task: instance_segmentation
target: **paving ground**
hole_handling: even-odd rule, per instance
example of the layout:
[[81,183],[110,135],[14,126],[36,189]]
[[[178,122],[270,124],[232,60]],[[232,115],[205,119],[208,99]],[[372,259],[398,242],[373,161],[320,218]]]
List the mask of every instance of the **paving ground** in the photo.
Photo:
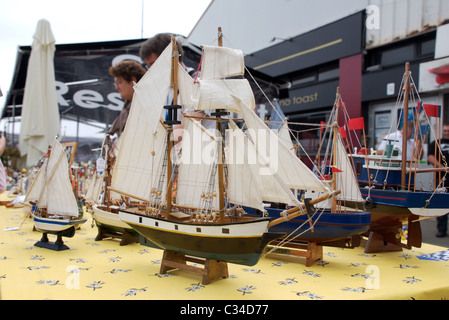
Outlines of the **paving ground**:
[[437,226],[436,228],[437,223],[436,218],[432,218],[434,219],[430,219],[424,220],[419,223],[421,223],[423,242],[426,243],[436,245],[444,247],[449,248],[449,238],[448,236],[441,238],[439,238],[435,236],[437,232]]

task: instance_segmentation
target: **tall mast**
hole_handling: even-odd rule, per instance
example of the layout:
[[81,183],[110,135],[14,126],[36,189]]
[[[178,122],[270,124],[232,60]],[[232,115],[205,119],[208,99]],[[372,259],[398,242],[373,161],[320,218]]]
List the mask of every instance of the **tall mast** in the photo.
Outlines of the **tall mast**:
[[167,109],[167,119],[164,124],[167,124],[167,214],[171,212],[172,206],[172,189],[173,183],[172,174],[172,165],[173,165],[171,157],[174,141],[171,139],[173,131],[173,125],[180,124],[177,118],[177,109],[181,108],[181,106],[177,105],[178,101],[178,73],[179,53],[176,41],[176,36],[172,34],[172,57],[171,80],[171,86],[173,89],[173,101],[172,105],[165,106],[164,108]]
[[402,145],[402,151],[401,174],[401,190],[405,190],[406,186],[406,171],[407,149],[407,145],[408,117],[408,105],[409,101],[410,81],[410,64],[411,63],[407,62],[405,67],[404,82],[404,96],[403,111],[402,115],[403,119]]
[[[218,162],[218,186],[219,190],[218,194],[219,198],[219,222],[223,222],[224,216],[224,177],[223,154],[223,136],[221,133],[222,121],[221,116],[229,113],[217,109],[213,115],[217,116],[217,121],[216,126],[217,132],[219,132],[221,137],[219,140],[218,153],[219,151],[218,157],[219,155]],[[222,35],[222,30],[220,26],[218,29],[218,46],[221,47],[223,46]]]
[[[333,124],[332,128],[333,132],[333,146],[332,150],[333,154],[332,159],[333,157],[333,166],[336,167],[337,163],[337,158],[336,160],[337,154],[336,147],[337,143],[338,123],[336,120]],[[337,202],[336,197],[332,197],[331,202],[331,212],[336,212],[337,208]],[[337,181],[336,172],[332,173],[332,190],[336,190],[337,188]]]
[[[340,91],[340,87],[337,87],[336,94],[336,100],[334,105],[335,111],[335,120],[332,126],[333,138],[332,158],[333,162],[333,167],[336,167],[337,163],[337,158],[336,160],[337,154],[336,150],[337,138],[338,127],[339,115],[339,111]],[[331,202],[331,212],[336,212],[337,206],[337,202],[336,197],[332,197]],[[336,190],[337,181],[336,178],[336,173],[332,173],[332,190]]]

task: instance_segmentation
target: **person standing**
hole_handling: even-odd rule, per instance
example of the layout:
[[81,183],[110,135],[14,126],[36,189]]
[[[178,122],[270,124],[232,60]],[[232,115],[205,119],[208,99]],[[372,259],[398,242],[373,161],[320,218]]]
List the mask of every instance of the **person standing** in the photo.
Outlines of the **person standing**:
[[[398,150],[399,156],[403,157],[402,156],[403,133],[403,129],[401,129],[388,135],[384,137],[382,141],[379,145],[377,149],[377,154],[382,155],[386,152],[386,147],[391,141],[394,149]],[[414,142],[412,136],[414,128],[413,122],[407,122],[407,151],[406,160],[411,160],[413,149],[413,144]]]
[[[141,46],[139,54],[141,59],[149,70],[150,68],[166,48],[172,42],[172,34],[168,33],[159,33],[145,41]],[[184,110],[185,114],[194,118],[199,121],[202,125],[212,133],[214,133],[216,128],[216,121],[203,119],[205,117],[210,117],[210,112],[198,110],[187,109]],[[198,72],[194,69],[185,65],[183,61],[184,52],[182,46],[179,41],[176,41],[179,55],[179,63],[184,70],[194,79],[198,77]],[[182,124],[174,126],[174,139],[176,145],[182,140],[183,117],[180,110],[178,112],[178,118]],[[173,101],[167,101],[167,105],[171,103]]]
[[124,106],[118,117],[114,121],[108,133],[110,135],[116,134],[119,136],[123,132],[129,113],[134,92],[134,83],[136,83],[142,78],[146,71],[138,62],[131,60],[125,60],[114,65],[109,68],[109,74],[114,77],[114,82],[116,90],[120,93],[121,98],[125,100]]
[[[443,132],[442,137],[439,148],[436,148],[436,141],[431,142],[429,146],[428,152],[427,163],[437,168],[447,166],[447,161],[449,161],[449,123],[445,123],[443,126]],[[448,214],[437,217],[437,232],[436,237],[447,237],[448,219]],[[449,177],[447,177],[443,183],[443,187],[449,188]],[[444,162],[438,161],[434,150],[444,159]]]
[[[142,45],[140,49],[139,54],[141,59],[145,64],[148,69],[150,68],[166,48],[170,44],[172,40],[172,34],[168,33],[160,33],[146,40]],[[179,63],[193,78],[197,75],[194,69],[186,66],[183,61],[184,52],[181,44],[177,40],[176,42],[178,48],[179,58]]]

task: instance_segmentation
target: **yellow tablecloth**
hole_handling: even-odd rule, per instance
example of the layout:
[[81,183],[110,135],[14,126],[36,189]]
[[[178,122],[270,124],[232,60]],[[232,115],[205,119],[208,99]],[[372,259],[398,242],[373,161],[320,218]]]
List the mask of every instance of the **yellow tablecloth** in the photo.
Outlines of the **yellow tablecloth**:
[[[228,300],[276,300],[345,299],[449,299],[449,261],[422,260],[417,257],[447,250],[448,249],[425,244],[419,249],[377,254],[364,254],[363,247],[352,249],[323,247],[324,258],[310,267],[306,267],[302,258],[296,260],[264,258],[254,267],[228,264],[230,277],[203,286],[199,275],[185,271],[178,270],[166,275],[158,274],[163,251],[135,244],[120,246],[117,240],[95,241],[96,227],[91,227],[92,217],[81,228],[73,238],[62,238],[71,249],[58,252],[33,246],[41,237],[41,233],[33,231],[32,219],[28,218],[19,230],[4,231],[5,228],[20,226],[25,216],[25,208],[8,208],[1,206],[0,211],[0,298],[13,300],[20,299],[115,299],[132,300],[136,299],[205,300],[213,299]],[[50,241],[54,241],[56,237],[49,235]]]

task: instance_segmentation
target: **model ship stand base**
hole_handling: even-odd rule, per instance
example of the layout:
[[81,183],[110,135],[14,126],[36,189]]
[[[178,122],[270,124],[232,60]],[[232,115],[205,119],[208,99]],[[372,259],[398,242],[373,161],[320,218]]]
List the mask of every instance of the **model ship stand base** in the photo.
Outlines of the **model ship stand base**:
[[365,248],[364,253],[371,253],[394,252],[402,251],[404,249],[412,249],[413,247],[420,248],[422,244],[422,233],[420,221],[413,221],[413,217],[409,217],[407,227],[407,239],[405,244],[400,240],[403,237],[402,222],[388,226],[383,226],[377,229],[371,230],[366,234],[367,238],[362,240],[362,244]]
[[135,236],[130,233],[126,231],[120,232],[116,232],[108,229],[101,226],[98,226],[98,233],[95,239],[95,241],[100,241],[106,238],[120,239],[120,246],[126,246],[124,245],[135,243],[139,243],[139,237]]
[[286,244],[279,246],[280,242],[278,241],[273,241],[267,246],[265,250],[271,250],[274,248],[273,252],[268,251],[266,257],[271,258],[275,258],[290,257],[294,258],[299,257],[304,257],[306,267],[311,267],[315,262],[323,259],[323,247],[314,242],[290,242]]
[[[167,250],[164,250],[163,257],[161,264],[160,273],[165,274],[170,271],[177,269],[195,273],[202,275],[202,284],[205,285],[217,280],[227,278],[229,277],[228,271],[228,267],[226,262],[219,261],[211,259],[205,259],[188,256],[178,253]],[[196,264],[200,264],[204,265],[204,268],[199,267],[187,264],[187,262],[191,262]]]
[[361,245],[361,237],[357,235],[346,238],[327,242],[300,241],[296,240],[291,240],[285,243],[278,240],[271,241],[265,249],[264,256],[270,258],[283,258],[292,259],[296,262],[301,262],[296,259],[304,256],[306,268],[312,266],[314,263],[323,259],[323,247],[328,246],[340,248],[352,249]]
[[48,238],[48,234],[47,233],[43,233],[41,240],[35,243],[34,246],[38,247],[52,250],[57,251],[69,250],[70,248],[66,245],[64,243],[62,239],[63,236],[69,237],[73,237],[75,233],[75,227],[72,227],[60,233],[56,234],[57,238],[55,242],[50,242]]

